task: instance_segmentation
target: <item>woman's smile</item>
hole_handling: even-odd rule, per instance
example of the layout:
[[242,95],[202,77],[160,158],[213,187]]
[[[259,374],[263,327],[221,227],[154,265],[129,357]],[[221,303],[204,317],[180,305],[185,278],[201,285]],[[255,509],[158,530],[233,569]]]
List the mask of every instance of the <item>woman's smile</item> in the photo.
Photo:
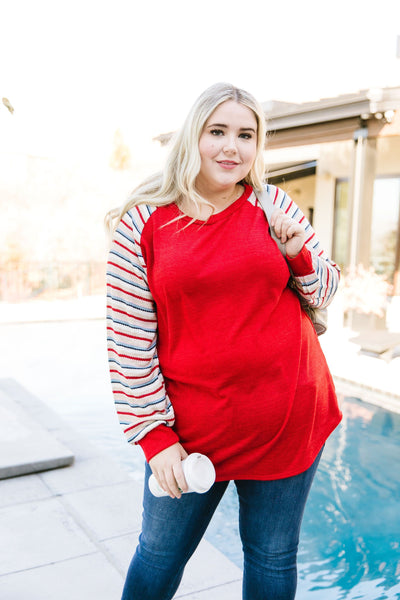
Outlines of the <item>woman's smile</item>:
[[239,165],[240,163],[232,161],[224,160],[220,161],[217,161],[217,162],[222,168],[227,169],[232,169]]

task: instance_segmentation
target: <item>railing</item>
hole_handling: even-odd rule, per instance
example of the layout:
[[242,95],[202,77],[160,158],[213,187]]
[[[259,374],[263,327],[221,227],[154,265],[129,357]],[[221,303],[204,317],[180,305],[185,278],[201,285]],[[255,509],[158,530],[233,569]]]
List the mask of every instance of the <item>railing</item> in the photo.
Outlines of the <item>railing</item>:
[[105,264],[101,262],[74,262],[46,263],[10,262],[6,264],[0,264],[0,301],[7,302],[17,302],[37,298],[44,299],[71,298],[105,293]]

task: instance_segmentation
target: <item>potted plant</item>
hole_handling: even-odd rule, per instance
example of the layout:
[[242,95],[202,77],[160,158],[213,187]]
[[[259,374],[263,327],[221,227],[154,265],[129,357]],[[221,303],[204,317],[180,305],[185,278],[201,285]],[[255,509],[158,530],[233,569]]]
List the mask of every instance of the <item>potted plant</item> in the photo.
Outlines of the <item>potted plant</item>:
[[365,330],[382,329],[386,327],[386,310],[388,303],[388,298],[392,291],[392,286],[387,280],[385,275],[381,275],[376,272],[373,267],[365,268],[362,264],[348,269],[342,277],[340,285],[343,301],[343,308],[347,325],[357,331]]

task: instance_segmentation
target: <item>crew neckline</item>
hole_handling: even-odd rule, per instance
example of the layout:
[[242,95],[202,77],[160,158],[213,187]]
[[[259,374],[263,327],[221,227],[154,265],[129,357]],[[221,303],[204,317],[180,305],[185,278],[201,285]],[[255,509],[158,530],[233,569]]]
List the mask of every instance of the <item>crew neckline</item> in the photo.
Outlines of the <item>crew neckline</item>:
[[180,221],[187,223],[199,224],[204,226],[209,225],[226,218],[241,207],[244,202],[249,198],[253,190],[251,186],[243,182],[244,190],[241,196],[223,210],[215,214],[212,214],[207,220],[195,219],[187,215],[183,215],[182,211],[178,207],[175,203],[176,211],[181,215]]

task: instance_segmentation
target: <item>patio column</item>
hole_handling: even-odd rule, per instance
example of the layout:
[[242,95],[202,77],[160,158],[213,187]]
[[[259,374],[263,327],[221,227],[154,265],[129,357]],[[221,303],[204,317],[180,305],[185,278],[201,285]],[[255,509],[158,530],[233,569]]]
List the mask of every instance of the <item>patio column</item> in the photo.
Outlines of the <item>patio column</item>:
[[371,232],[374,184],[376,169],[376,138],[369,138],[367,126],[355,131],[350,183],[349,214],[350,225],[349,230],[349,266],[353,267],[360,263],[367,267],[370,263]]

